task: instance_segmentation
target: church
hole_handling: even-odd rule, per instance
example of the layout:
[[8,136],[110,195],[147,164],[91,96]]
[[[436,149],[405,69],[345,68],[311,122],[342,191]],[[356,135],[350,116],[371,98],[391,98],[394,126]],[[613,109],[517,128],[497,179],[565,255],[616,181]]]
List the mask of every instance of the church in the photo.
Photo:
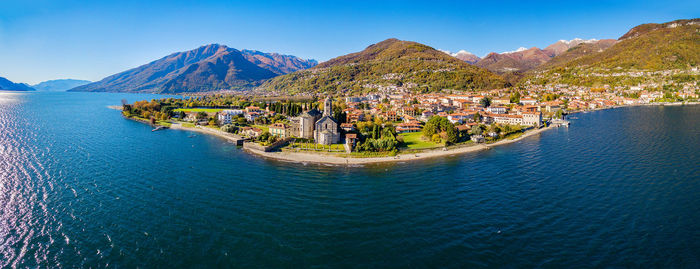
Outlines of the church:
[[332,102],[332,98],[327,98],[324,102],[324,107],[322,117],[316,121],[314,131],[314,139],[316,143],[321,144],[328,145],[340,142],[340,135],[337,121],[333,117]]
[[291,131],[292,135],[301,138],[310,139],[314,139],[316,143],[321,144],[328,145],[340,142],[340,134],[337,121],[333,118],[332,101],[329,97],[324,102],[324,108],[322,113],[315,109],[311,109],[303,113],[297,117],[291,119]]

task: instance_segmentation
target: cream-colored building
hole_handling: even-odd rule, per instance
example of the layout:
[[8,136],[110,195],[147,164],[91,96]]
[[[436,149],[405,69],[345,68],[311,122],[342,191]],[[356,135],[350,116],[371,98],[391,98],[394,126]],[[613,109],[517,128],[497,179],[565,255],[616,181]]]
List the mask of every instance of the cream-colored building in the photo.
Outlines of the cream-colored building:
[[539,127],[542,123],[542,113],[540,112],[523,112],[522,115],[522,125],[534,126]]

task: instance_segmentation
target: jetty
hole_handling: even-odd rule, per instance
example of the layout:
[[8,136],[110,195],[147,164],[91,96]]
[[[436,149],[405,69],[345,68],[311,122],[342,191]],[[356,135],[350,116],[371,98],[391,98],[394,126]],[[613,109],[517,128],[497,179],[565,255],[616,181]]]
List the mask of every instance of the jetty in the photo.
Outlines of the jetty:
[[554,119],[552,120],[552,124],[553,126],[562,127],[568,127],[570,124],[570,122],[566,120],[560,119]]

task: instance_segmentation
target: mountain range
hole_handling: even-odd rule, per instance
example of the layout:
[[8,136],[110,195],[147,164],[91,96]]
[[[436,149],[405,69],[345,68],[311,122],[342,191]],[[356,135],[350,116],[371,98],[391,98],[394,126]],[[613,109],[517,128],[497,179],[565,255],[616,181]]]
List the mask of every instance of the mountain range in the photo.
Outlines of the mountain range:
[[[400,87],[422,92],[432,92],[444,89],[489,89],[518,84],[537,74],[554,77],[567,73],[563,78],[571,78],[575,72],[604,68],[616,68],[620,70],[659,70],[697,67],[700,61],[700,19],[690,19],[658,24],[644,24],[633,28],[618,39],[588,40],[578,39],[558,41],[542,49],[535,47],[500,53],[491,53],[482,58],[463,50],[456,53],[438,50],[423,44],[391,38],[369,46],[364,50],[334,58],[320,64],[313,60],[305,60],[294,56],[248,50],[239,50],[216,44],[208,45],[189,51],[174,53],[155,61],[105,78],[100,81],[77,87],[71,91],[109,91],[132,92],[175,93],[255,89],[262,91],[289,94],[307,94],[330,93],[356,94],[396,87]],[[562,80],[555,78],[539,81],[543,83]]]
[[105,78],[99,81],[71,89],[70,91],[112,92],[136,92],[169,93],[203,92],[207,91],[247,89],[258,85],[264,80],[303,68],[315,65],[317,61],[305,60],[292,56],[248,50],[242,51],[217,44],[211,44],[188,51],[175,53],[141,66]]
[[465,50],[461,50],[455,53],[451,53],[450,51],[439,50],[456,58],[471,64],[474,64],[480,60],[481,60],[481,58]]
[[3,77],[0,77],[0,90],[7,91],[34,91],[35,89],[26,84],[22,83],[15,83]]
[[690,20],[680,20],[659,24],[653,23],[636,26],[619,38],[615,44],[606,49],[596,51],[571,60],[563,62],[556,67],[583,68],[587,69],[602,68],[608,69],[617,68],[624,70],[632,69],[639,70],[655,70],[684,69],[692,67],[697,67],[700,62],[700,18]]
[[697,67],[700,63],[700,18],[690,20],[680,20],[659,24],[644,24],[633,28],[607,48],[600,48],[590,44],[582,44],[555,58],[550,62],[540,67],[526,79],[529,83],[540,84],[560,83],[586,86],[605,85],[636,85],[644,82],[657,81],[662,78],[667,81],[681,80],[699,81],[700,77],[696,71],[683,75],[666,76],[665,72],[642,76],[625,75],[625,73],[644,71],[683,70],[687,71]]
[[[571,49],[582,44],[591,45],[598,49],[605,49],[615,43],[608,39],[599,41],[595,39],[585,40],[577,38],[572,40],[560,40],[542,49],[536,47],[528,48],[521,47],[514,51],[505,52],[499,53],[493,52],[482,58],[463,50],[457,53],[451,53],[448,51],[443,51],[453,56],[464,61],[500,74],[511,73],[522,73],[536,68],[565,53]],[[590,50],[580,50],[579,53],[586,53]],[[570,54],[566,58],[569,59],[574,55]]]
[[268,53],[252,50],[242,50],[241,52],[247,60],[261,67],[269,70],[279,75],[290,73],[295,71],[312,67],[318,64],[318,62],[314,60],[305,60],[294,56],[275,53]]
[[364,50],[331,59],[312,68],[276,77],[262,84],[259,88],[264,91],[275,91],[289,94],[308,93],[339,94],[359,94],[380,89],[387,86],[398,86],[424,92],[430,92],[456,88],[467,89],[487,89],[507,86],[505,80],[499,76],[485,69],[470,64],[423,44],[391,38],[369,46]]
[[33,88],[39,91],[66,91],[75,87],[81,86],[92,82],[86,80],[64,79],[58,79],[56,80],[50,80],[39,83],[31,86]]

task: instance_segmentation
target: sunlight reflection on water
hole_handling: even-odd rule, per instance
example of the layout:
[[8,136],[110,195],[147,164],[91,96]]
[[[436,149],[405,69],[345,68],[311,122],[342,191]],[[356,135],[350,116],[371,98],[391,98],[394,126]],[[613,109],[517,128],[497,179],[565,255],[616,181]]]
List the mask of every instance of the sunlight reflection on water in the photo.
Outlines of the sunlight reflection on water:
[[3,91],[0,90],[0,105],[6,104],[19,103],[20,99],[19,96],[26,94],[26,93],[13,92],[9,92]]

